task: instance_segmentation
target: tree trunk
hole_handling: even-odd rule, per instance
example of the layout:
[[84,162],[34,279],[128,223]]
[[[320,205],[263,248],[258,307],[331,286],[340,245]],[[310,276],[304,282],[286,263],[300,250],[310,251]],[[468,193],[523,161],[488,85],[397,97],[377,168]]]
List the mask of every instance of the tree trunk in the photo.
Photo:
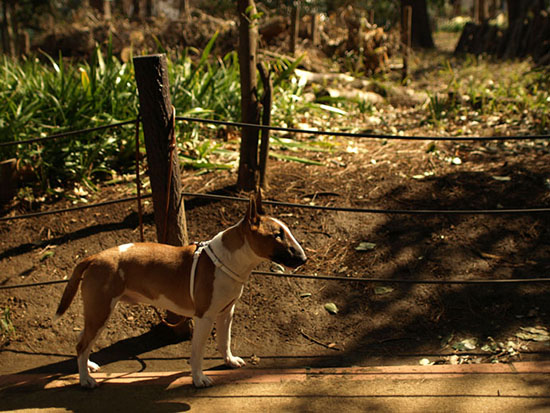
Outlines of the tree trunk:
[[461,15],[462,13],[462,0],[454,0],[452,1],[453,7],[453,17],[456,17]]
[[108,0],[89,0],[89,2],[90,6],[100,12],[106,19],[110,19],[111,17],[111,2]]
[[156,13],[155,6],[154,8],[153,0],[146,0],[146,5],[145,10],[146,18],[148,18],[153,17]]
[[3,14],[2,30],[3,46],[4,53],[9,56],[15,56],[17,51],[16,50],[16,32],[14,14],[14,5],[13,0],[5,0],[2,2],[3,8],[2,12]]
[[401,0],[401,7],[412,6],[413,13],[412,16],[412,42],[413,46],[425,48],[433,48],[435,47],[432,35],[431,25],[429,19],[426,0]]
[[[239,28],[239,45],[238,52],[241,81],[241,119],[243,123],[259,124],[259,112],[257,96],[256,53],[258,32],[256,23],[250,18],[256,14],[256,8],[253,0],[238,0]],[[258,147],[259,133],[258,128],[248,127],[242,127],[242,133],[237,187],[248,191],[255,189],[258,170]]]
[[474,21],[478,24],[482,24],[484,23],[488,20],[489,16],[488,5],[488,0],[475,0],[474,3]]
[[406,6],[402,8],[401,25],[401,40],[403,51],[403,60],[402,81],[405,81],[409,75],[409,62],[411,43],[411,37],[412,15],[412,6]]
[[317,47],[320,43],[320,17],[319,13],[313,13],[311,16],[311,37],[312,45]]
[[180,18],[182,18],[186,20],[188,20],[190,16],[190,9],[189,0],[179,0],[179,10]]
[[538,0],[507,0],[508,18],[509,27],[511,27],[514,22],[520,19],[524,19],[526,17],[529,10],[532,6],[538,4]]
[[142,19],[142,7],[141,0],[132,0],[133,8],[133,10],[131,14],[133,20],[138,20],[138,21]]
[[290,29],[289,50],[291,55],[295,55],[299,35],[300,15],[300,1],[295,0],[292,7]]

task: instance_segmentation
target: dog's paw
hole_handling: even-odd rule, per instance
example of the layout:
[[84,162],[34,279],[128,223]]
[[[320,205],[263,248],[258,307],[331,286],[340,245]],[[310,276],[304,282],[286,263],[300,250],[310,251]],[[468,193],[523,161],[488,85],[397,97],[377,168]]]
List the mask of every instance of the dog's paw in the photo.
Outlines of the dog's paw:
[[200,374],[193,375],[193,384],[196,388],[200,388],[211,387],[213,384],[213,380],[208,377],[201,372]]
[[80,378],[80,383],[83,388],[93,389],[98,387],[99,384],[98,384],[96,380],[89,375],[81,377]]
[[87,362],[87,368],[89,372],[97,372],[100,368],[101,367],[97,364],[89,360]]
[[246,365],[245,361],[241,358],[240,357],[230,356],[232,357],[227,357],[225,360],[225,364],[230,367],[235,369],[238,368],[242,367]]

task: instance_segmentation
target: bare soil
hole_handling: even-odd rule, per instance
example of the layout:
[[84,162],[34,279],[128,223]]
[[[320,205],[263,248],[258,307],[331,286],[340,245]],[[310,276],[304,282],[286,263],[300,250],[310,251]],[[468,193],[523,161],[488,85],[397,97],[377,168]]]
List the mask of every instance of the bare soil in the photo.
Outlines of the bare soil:
[[[550,266],[550,214],[492,215],[449,215],[367,214],[273,207],[268,212],[285,220],[310,257],[298,273],[386,279],[384,283],[311,280],[258,276],[251,277],[237,306],[233,328],[234,354],[246,357],[249,365],[269,366],[336,366],[417,363],[424,357],[435,363],[483,362],[549,358],[547,342],[525,341],[516,336],[521,327],[550,326],[549,283],[468,285],[412,284],[392,283],[395,279],[424,280],[513,279],[547,277]],[[270,187],[265,193],[265,199],[311,204],[387,209],[482,209],[550,207],[550,149],[547,141],[523,142],[454,143],[371,140],[352,141],[326,138],[335,145],[332,151],[298,154],[322,162],[320,166],[270,160]],[[0,223],[0,286],[65,279],[79,259],[109,247],[139,240],[137,206],[132,202],[68,213]],[[82,324],[81,303],[79,295],[63,318],[53,325],[51,321],[65,284],[0,290],[0,309],[7,309],[15,331],[0,337],[0,374],[38,371],[54,373],[76,372],[75,345]],[[186,370],[191,344],[161,323],[161,314],[150,306],[120,304],[96,344],[92,358],[108,371]],[[190,240],[203,241],[242,218],[246,204],[198,199],[185,200]],[[423,125],[424,109],[387,106],[374,117],[407,135],[439,134]],[[219,171],[200,175],[185,170],[182,181],[186,191],[236,195],[234,171]],[[102,187],[87,198],[90,203],[132,195],[135,188],[131,182]],[[521,126],[507,124],[503,115],[496,133],[483,122],[467,125],[468,134],[526,134]],[[432,58],[423,59],[411,85],[422,91],[435,82]],[[145,206],[145,239],[156,241],[151,204]],[[211,366],[220,364],[213,341],[215,329],[207,351]],[[44,210],[74,206],[70,200],[34,206]],[[368,116],[363,119],[343,119],[370,131]],[[370,251],[356,251],[361,241],[374,244]],[[27,212],[21,205],[3,213],[10,215]],[[333,302],[340,311],[331,315],[324,306]],[[459,344],[466,338],[476,345],[468,350]],[[312,137],[297,136],[305,142]]]
[[[499,279],[545,277],[550,266],[549,214],[499,215],[407,215],[349,213],[272,207],[270,212],[286,221],[306,250],[310,260],[298,272],[303,273],[388,279],[387,283],[365,283],[252,276],[237,306],[233,331],[234,352],[263,367],[274,365],[360,365],[417,362],[424,356],[433,362],[448,362],[450,354],[459,354],[458,363],[548,357],[546,344],[520,340],[515,335],[521,327],[548,326],[550,319],[549,284],[459,285],[393,284],[391,280]],[[323,166],[272,161],[269,168],[270,186],[264,197],[272,200],[369,208],[406,209],[483,209],[549,206],[550,153],[546,142],[494,144],[438,144],[438,153],[427,152],[430,142],[368,140],[358,144],[358,150],[307,154],[310,158],[322,161]],[[0,286],[60,279],[69,276],[78,259],[106,248],[139,240],[137,206],[127,203],[51,216],[0,223]],[[0,290],[0,308],[9,308],[15,332],[4,337],[0,349],[0,374],[26,371],[75,372],[76,364],[71,358],[82,323],[81,302],[78,296],[66,315],[52,326],[52,317],[65,284],[29,288]],[[149,306],[120,304],[99,339],[91,358],[114,369],[185,370],[190,350],[189,341],[179,338],[161,322],[160,314]],[[188,198],[186,205],[190,239],[205,240],[241,218],[246,204]],[[225,171],[197,176],[190,172],[184,175],[185,190],[234,195],[235,174]],[[132,184],[102,187],[89,202],[119,198],[132,192]],[[156,240],[151,205],[146,205],[145,238],[152,241]],[[514,345],[505,351],[481,352],[481,347],[494,341]],[[472,338],[478,340],[475,350],[455,351],[453,344]],[[374,249],[362,252],[355,249],[363,241],[374,243]],[[339,313],[332,315],[323,308],[327,302],[336,304]],[[45,209],[71,206],[68,200],[41,208]],[[216,356],[214,342],[210,342],[207,354]],[[461,166],[449,162],[450,157],[461,157]],[[115,364],[119,359],[130,364]]]

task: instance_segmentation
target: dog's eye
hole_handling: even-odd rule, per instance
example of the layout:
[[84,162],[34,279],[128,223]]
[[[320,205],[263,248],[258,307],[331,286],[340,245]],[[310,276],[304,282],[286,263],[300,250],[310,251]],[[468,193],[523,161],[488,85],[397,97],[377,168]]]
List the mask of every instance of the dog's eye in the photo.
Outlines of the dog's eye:
[[284,231],[281,227],[279,230],[280,231],[275,234],[275,238],[278,239],[283,240],[285,236]]

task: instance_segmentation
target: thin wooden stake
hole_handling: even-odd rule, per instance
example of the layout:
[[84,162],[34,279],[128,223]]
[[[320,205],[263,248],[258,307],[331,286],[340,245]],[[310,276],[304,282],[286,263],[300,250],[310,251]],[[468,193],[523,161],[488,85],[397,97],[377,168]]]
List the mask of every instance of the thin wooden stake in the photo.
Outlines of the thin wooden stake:
[[175,108],[176,107],[172,106],[172,127],[170,133],[170,139],[168,159],[168,181],[166,187],[165,208],[164,221],[163,234],[163,238],[162,243],[166,243],[168,236],[168,221],[170,201],[171,191],[171,186],[173,167],[173,159],[176,146],[175,130],[176,112]]
[[[270,126],[271,119],[272,99],[272,85],[271,72],[266,70],[264,66],[260,63],[257,65],[264,89],[264,93],[262,97],[262,104],[263,108],[262,117],[262,125],[266,126]],[[269,151],[270,129],[264,128],[261,132],[261,137],[259,158],[260,180],[260,186],[265,189],[268,185],[267,174],[267,167]]]
[[136,128],[135,139],[135,148],[136,176],[137,196],[138,216],[139,220],[140,238],[140,242],[144,242],[143,216],[142,204],[141,199],[141,188],[140,167],[139,163],[140,159],[140,155],[139,134],[140,130],[141,116],[137,116],[135,128]]
[[402,81],[404,81],[408,78],[409,74],[409,63],[412,40],[412,6],[405,6],[402,10],[402,35],[403,57],[403,62]]

